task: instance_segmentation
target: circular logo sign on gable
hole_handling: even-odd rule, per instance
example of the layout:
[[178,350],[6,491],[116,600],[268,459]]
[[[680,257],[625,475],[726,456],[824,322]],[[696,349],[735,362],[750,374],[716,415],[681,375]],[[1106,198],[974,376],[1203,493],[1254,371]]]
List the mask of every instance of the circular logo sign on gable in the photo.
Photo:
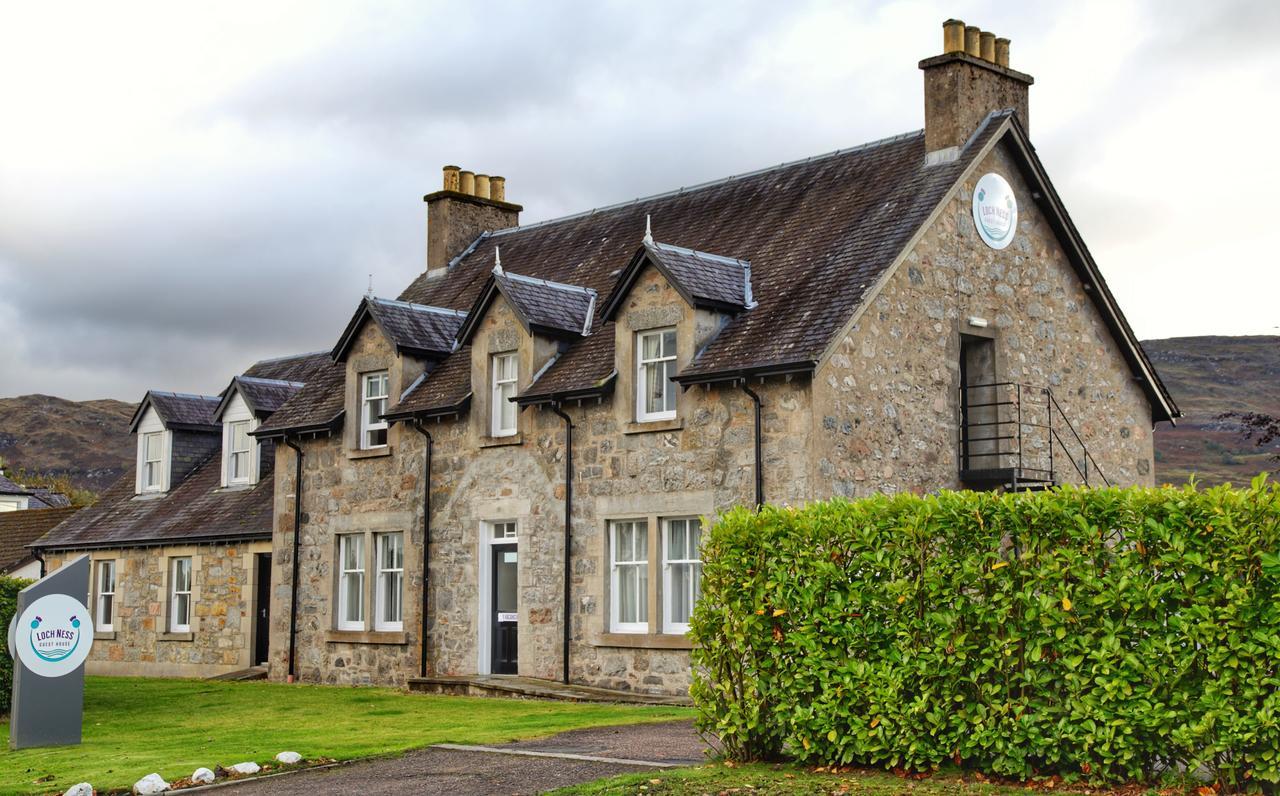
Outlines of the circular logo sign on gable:
[[35,600],[18,619],[14,632],[14,645],[21,662],[32,672],[43,677],[59,677],[72,673],[84,662],[92,646],[93,634],[93,623],[85,606],[73,597],[60,594],[50,594]]
[[997,250],[1006,248],[1014,237],[1017,226],[1017,205],[1013,190],[1007,181],[999,174],[987,173],[978,180],[973,196],[972,213],[979,235],[988,246]]

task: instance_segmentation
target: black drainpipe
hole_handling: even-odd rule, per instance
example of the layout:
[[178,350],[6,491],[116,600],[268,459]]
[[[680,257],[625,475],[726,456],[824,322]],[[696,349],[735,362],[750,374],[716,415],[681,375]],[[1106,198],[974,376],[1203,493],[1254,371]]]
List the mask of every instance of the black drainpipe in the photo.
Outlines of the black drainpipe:
[[42,580],[47,574],[46,567],[46,563],[43,552],[40,548],[32,548],[32,555],[40,563],[39,576]]
[[418,420],[413,420],[411,426],[425,437],[425,443],[423,512],[422,585],[421,610],[421,632],[420,677],[426,678],[427,674],[428,640],[428,582],[431,536],[431,484],[433,457],[433,436]]
[[302,508],[303,462],[303,450],[292,440],[287,435],[284,439],[285,444],[296,453],[295,484],[294,525],[289,633],[288,682],[296,681],[296,641],[298,586],[300,575],[300,533]]
[[754,442],[756,507],[758,511],[763,506],[765,501],[764,494],[762,462],[762,437],[761,420],[762,404],[760,396],[750,388],[745,377],[740,383],[742,390],[754,401]]
[[573,494],[573,447],[572,443],[573,427],[571,419],[562,409],[559,403],[552,403],[551,410],[564,421],[566,438],[565,443],[566,456],[565,461],[565,501],[564,524],[564,596],[563,637],[563,672],[562,679],[564,684],[569,684],[569,664],[571,629],[570,625],[571,619],[571,521]]

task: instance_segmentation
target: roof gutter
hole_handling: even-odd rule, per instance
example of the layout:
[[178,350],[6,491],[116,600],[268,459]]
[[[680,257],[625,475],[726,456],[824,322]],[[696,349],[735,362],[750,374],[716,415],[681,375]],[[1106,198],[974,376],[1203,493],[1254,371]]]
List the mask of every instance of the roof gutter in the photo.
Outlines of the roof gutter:
[[296,644],[298,601],[298,587],[300,575],[300,536],[303,483],[303,450],[291,439],[285,436],[284,443],[295,452],[296,459],[295,470],[295,491],[291,590],[289,627],[289,640],[287,682],[292,683],[297,680],[296,667]]
[[423,534],[422,549],[422,579],[420,649],[420,677],[427,677],[428,645],[428,612],[429,604],[428,585],[430,558],[431,532],[431,486],[433,463],[433,437],[420,421],[415,419],[409,424],[424,437],[425,444],[423,509],[422,530]]
[[569,684],[570,678],[571,606],[571,546],[572,534],[571,523],[573,500],[573,424],[569,415],[564,412],[559,403],[552,403],[550,410],[565,422],[565,484],[564,539],[563,623],[562,656],[563,665],[562,680],[565,685]]
[[751,378],[785,375],[812,374],[817,366],[817,360],[803,360],[797,362],[762,366],[754,368],[738,369],[727,371],[694,374],[690,375],[678,374],[672,380],[686,388],[700,384],[728,383],[732,384]]

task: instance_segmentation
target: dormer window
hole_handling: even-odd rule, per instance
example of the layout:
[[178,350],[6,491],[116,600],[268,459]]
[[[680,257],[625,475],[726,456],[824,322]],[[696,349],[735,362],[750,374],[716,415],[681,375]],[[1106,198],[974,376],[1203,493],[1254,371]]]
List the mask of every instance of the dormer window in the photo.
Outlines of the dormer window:
[[164,491],[164,431],[144,433],[139,444],[142,456],[142,491],[149,492]]
[[362,374],[362,396],[360,419],[361,449],[373,449],[387,446],[388,422],[381,417],[386,411],[389,384],[387,371]]
[[676,415],[676,386],[672,380],[676,371],[676,332],[674,327],[638,333],[637,338],[637,406],[636,417],[639,422],[647,422],[674,419]]
[[252,476],[251,468],[252,458],[253,441],[249,435],[251,421],[243,420],[228,423],[228,483],[235,484],[250,483]]
[[515,352],[493,355],[491,365],[492,377],[491,434],[495,437],[514,436],[517,432],[517,406],[510,400],[516,396],[518,377],[518,360]]

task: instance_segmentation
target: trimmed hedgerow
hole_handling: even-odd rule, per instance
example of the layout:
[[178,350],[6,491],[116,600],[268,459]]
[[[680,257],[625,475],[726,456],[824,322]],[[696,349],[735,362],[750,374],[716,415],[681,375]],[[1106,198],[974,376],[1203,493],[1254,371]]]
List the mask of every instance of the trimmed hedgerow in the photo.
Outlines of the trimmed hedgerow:
[[7,648],[7,635],[10,622],[16,610],[18,592],[33,582],[25,579],[0,576],[0,639],[0,646],[5,647],[4,654],[0,654],[0,715],[9,713],[12,691],[13,663],[11,653]]
[[749,761],[787,754],[809,763],[872,765],[927,770],[949,761],[1013,778],[1055,774],[1095,781],[1144,780],[1204,767],[1227,786],[1280,779],[1280,491],[1261,476],[1247,489],[1073,489],[1017,494],[950,492],[928,496],[901,495],[814,504],[801,509],[736,510],[720,518],[704,543],[702,594],[690,624],[697,643],[693,691],[703,729],[718,733],[729,756]]

